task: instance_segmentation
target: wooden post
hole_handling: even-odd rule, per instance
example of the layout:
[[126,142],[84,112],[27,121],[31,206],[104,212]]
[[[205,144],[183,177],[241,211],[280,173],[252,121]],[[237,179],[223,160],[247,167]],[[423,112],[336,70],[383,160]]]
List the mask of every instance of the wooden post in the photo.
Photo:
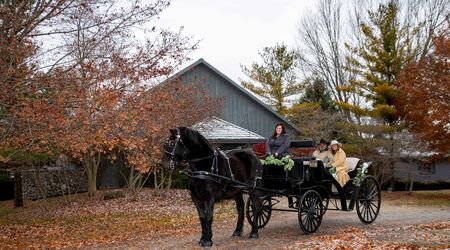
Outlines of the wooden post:
[[19,207],[23,207],[23,195],[22,184],[22,180],[21,173],[18,171],[14,173],[14,206],[15,208]]

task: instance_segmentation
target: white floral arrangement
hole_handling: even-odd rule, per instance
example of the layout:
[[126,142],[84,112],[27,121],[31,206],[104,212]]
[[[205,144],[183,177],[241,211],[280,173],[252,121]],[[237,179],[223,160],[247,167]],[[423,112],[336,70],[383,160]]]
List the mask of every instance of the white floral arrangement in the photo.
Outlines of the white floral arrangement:
[[371,163],[364,163],[362,167],[360,168],[358,168],[357,174],[353,180],[353,185],[357,187],[359,187],[361,185],[362,181],[366,175],[368,171],[368,167],[369,167]]

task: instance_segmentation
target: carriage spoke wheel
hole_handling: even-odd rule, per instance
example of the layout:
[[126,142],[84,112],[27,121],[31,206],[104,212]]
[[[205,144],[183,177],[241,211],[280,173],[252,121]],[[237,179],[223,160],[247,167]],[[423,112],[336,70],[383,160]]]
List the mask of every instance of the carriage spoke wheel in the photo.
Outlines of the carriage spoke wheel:
[[369,224],[373,222],[377,217],[380,209],[381,203],[381,194],[379,185],[376,179],[371,176],[366,176],[363,180],[358,190],[358,199],[356,203],[356,208],[359,219],[365,224]]
[[[263,228],[268,222],[271,216],[272,210],[272,205],[271,198],[270,198],[263,200],[261,206],[261,212],[257,219],[257,224],[258,228]],[[252,201],[250,197],[249,197],[246,204],[246,215],[248,222],[252,225],[253,225],[254,217],[254,212],[252,206]]]
[[323,207],[322,200],[318,192],[312,190],[308,190],[301,198],[300,203],[298,211],[298,217],[299,223],[301,228],[304,233],[312,233],[316,231],[319,227],[321,223],[323,214]]
[[322,209],[323,207],[322,216],[326,213],[326,212],[328,208],[328,205],[330,201],[329,197],[325,197],[323,198],[322,199]]

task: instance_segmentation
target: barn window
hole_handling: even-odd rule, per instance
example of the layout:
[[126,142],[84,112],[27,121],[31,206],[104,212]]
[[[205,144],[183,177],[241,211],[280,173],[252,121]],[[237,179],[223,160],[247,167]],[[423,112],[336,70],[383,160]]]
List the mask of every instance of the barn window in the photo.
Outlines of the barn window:
[[426,175],[435,174],[436,172],[435,167],[435,163],[431,161],[425,160],[423,160],[419,162],[419,168],[418,166],[419,174]]

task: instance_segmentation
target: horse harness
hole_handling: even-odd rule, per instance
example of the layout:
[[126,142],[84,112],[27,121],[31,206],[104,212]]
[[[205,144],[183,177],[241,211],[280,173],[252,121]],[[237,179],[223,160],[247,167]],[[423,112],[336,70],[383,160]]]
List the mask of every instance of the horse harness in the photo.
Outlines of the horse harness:
[[[230,165],[229,158],[222,151],[214,149],[214,151],[212,155],[200,158],[192,159],[188,160],[188,165],[185,169],[179,172],[185,173],[188,177],[197,179],[213,181],[219,184],[225,180],[226,184],[231,181],[235,181],[233,173]],[[199,170],[195,170],[191,169],[191,163],[199,162],[203,160],[209,159],[212,158],[211,169],[210,171]],[[219,174],[218,162],[219,160],[218,158],[219,154],[223,156],[227,163],[227,169],[230,177]]]
[[[223,151],[215,148],[213,154],[208,156],[192,159],[187,160],[188,166],[184,169],[179,172],[184,173],[189,177],[197,179],[208,180],[213,181],[219,184],[224,180],[226,185],[229,183],[233,186],[239,185],[239,187],[247,187],[249,185],[236,180],[235,179],[232,169],[231,170],[230,160],[226,153],[228,151]],[[178,143],[184,144],[181,138],[180,132],[177,127],[177,133],[174,141],[169,141],[167,145],[166,144],[164,148],[164,152],[170,155],[170,167],[173,168],[175,167],[175,160],[174,162],[175,150]],[[213,158],[210,172],[201,170],[194,170],[190,169],[190,163],[202,161],[203,160]],[[230,177],[225,176],[219,174],[218,163],[218,156],[221,155],[226,161],[227,169]],[[253,185],[256,186],[256,178]]]

